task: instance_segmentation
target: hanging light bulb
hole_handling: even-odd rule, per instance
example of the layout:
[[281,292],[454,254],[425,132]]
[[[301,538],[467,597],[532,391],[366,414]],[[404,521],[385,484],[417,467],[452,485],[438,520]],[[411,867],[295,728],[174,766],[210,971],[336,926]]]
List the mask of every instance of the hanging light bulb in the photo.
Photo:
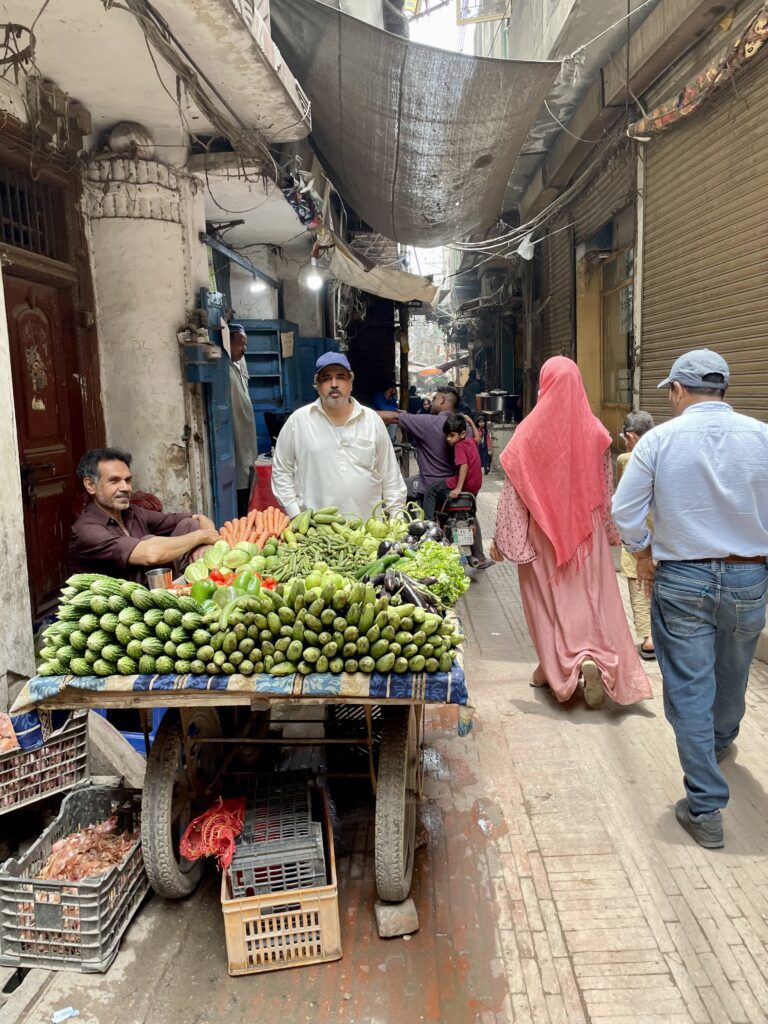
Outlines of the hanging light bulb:
[[323,285],[323,279],[317,270],[316,258],[313,255],[310,262],[310,271],[306,277],[306,285],[310,290],[317,291],[321,289]]
[[260,293],[265,291],[267,287],[266,283],[254,275],[253,280],[250,286],[250,291],[253,293]]

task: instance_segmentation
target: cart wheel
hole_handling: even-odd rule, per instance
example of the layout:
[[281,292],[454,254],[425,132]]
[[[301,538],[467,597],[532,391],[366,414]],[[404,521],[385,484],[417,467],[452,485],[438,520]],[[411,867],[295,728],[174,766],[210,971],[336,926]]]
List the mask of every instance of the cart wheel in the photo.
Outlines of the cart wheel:
[[182,834],[193,817],[205,808],[196,806],[197,797],[204,791],[206,782],[214,776],[220,745],[208,744],[195,747],[188,761],[184,735],[211,737],[222,735],[216,710],[199,708],[182,711],[181,715],[175,710],[167,711],[159,727],[148,758],[142,801],[142,823],[141,827],[143,858],[149,881],[156,893],[167,898],[182,898],[192,893],[200,880],[204,865],[203,859],[191,862],[179,854],[179,844]]
[[419,742],[419,720],[416,709],[411,706],[382,708],[383,726],[379,763],[375,819],[375,869],[377,889],[380,899],[391,902],[401,902],[408,897],[412,878],[415,844],[416,805],[421,754]]

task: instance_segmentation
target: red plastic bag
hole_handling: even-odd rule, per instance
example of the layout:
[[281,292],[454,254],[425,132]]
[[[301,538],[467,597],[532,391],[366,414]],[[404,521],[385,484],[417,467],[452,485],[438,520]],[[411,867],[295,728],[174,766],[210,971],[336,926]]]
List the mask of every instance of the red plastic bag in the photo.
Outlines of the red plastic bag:
[[219,868],[226,868],[230,865],[236,848],[235,839],[243,831],[246,803],[245,798],[237,798],[225,800],[219,798],[218,803],[193,820],[187,827],[180,841],[180,853],[189,860],[196,860],[204,856],[216,856]]

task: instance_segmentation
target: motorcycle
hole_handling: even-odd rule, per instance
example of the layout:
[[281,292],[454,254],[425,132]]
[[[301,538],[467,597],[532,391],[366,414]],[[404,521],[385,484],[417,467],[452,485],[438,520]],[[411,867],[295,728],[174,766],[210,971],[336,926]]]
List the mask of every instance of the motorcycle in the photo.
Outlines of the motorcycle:
[[476,498],[471,492],[462,492],[455,498],[447,497],[441,508],[436,509],[436,521],[443,530],[447,539],[458,547],[471,567],[476,566],[479,561],[473,553],[478,529]]

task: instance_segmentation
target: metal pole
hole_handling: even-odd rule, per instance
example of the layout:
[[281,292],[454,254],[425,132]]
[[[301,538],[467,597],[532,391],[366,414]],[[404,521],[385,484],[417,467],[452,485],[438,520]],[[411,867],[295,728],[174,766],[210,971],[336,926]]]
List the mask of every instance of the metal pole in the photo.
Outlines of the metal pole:
[[400,388],[399,407],[407,412],[409,404],[409,373],[408,366],[409,358],[408,325],[409,310],[406,304],[398,303],[400,328],[398,333],[400,354]]

